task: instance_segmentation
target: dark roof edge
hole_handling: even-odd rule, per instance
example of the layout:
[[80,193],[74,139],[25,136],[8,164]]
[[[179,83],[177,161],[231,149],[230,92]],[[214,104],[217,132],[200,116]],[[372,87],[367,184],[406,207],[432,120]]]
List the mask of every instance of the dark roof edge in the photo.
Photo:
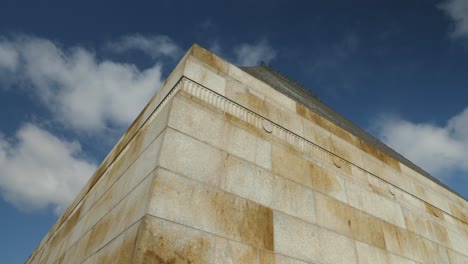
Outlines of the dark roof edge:
[[466,201],[468,201],[464,197],[418,166],[364,130],[359,127],[343,116],[319,100],[317,96],[308,91],[294,82],[285,77],[270,67],[262,65],[263,66],[249,67],[241,67],[241,69],[256,78],[264,82],[278,91],[286,95],[292,99],[302,104],[314,112],[318,114],[357,137],[365,141],[372,146],[405,165],[451,192]]

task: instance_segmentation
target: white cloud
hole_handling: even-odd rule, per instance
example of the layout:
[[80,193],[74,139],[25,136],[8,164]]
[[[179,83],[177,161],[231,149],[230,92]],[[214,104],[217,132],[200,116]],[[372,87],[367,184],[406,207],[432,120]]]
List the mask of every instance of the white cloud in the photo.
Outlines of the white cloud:
[[234,64],[241,66],[258,66],[262,60],[268,63],[276,57],[277,53],[270,44],[266,40],[262,40],[255,44],[244,43],[234,48],[234,52],[236,57]]
[[452,173],[457,171],[468,172],[468,141],[468,107],[462,112],[455,116],[448,121],[446,126],[438,126],[433,124],[423,123],[415,123],[397,118],[380,117],[374,124],[378,137],[391,147],[436,177],[442,178],[448,176]]
[[4,43],[0,42],[0,71],[5,70],[7,70],[12,71],[16,69],[18,62],[18,55],[13,47],[7,43]]
[[455,38],[463,38],[468,39],[468,0],[448,0],[438,6],[453,20],[454,24],[454,28],[451,35]]
[[[78,137],[85,131],[91,137],[106,135],[116,127],[125,128],[134,119],[161,84],[161,74],[162,64],[157,61],[163,57],[172,57],[180,53],[180,49],[166,36],[151,36],[147,38],[140,36],[123,37],[119,42],[124,47],[121,52],[134,48],[149,52],[155,61],[153,66],[140,70],[135,65],[98,58],[91,50],[78,46],[67,48],[46,39],[24,35],[7,38],[0,36],[0,87],[12,89],[20,89],[49,110],[52,116],[57,132],[66,127]],[[96,169],[96,164],[83,158],[84,152],[77,141],[67,141],[42,129],[35,125],[28,123],[22,127],[10,138],[0,137],[0,191],[3,198],[22,210],[32,210],[52,208],[58,213],[68,205]],[[41,119],[46,123],[51,120]]]
[[[5,70],[0,67],[0,80],[5,84],[15,83],[21,88],[26,89],[49,109],[50,109],[56,119],[66,126],[80,131],[95,132],[114,126],[125,127],[132,121],[161,84],[161,63],[156,63],[151,67],[140,71],[135,65],[97,59],[94,53],[82,47],[76,47],[65,49],[46,39],[27,36],[21,36],[13,39],[0,41],[0,45],[6,58],[17,57],[4,64],[8,66],[10,70],[15,69],[13,73],[5,74]],[[174,46],[167,44],[170,42],[168,37],[161,36],[160,46],[152,46],[154,56],[174,56]],[[159,37],[150,37],[147,41],[143,36],[125,38],[131,43],[131,39],[138,43],[149,43]],[[156,53],[159,48],[160,52]]]
[[3,197],[17,207],[26,211],[41,209],[52,207],[56,213],[60,213],[69,204],[96,169],[96,165],[79,157],[83,154],[79,143],[63,140],[32,124],[26,124],[17,131],[14,139],[8,140],[0,137],[0,189]]
[[108,46],[114,51],[119,53],[128,51],[133,50],[139,50],[144,52],[149,55],[154,59],[158,58],[162,56],[168,56],[173,58],[177,58],[181,56],[183,52],[181,48],[170,38],[167,36],[160,35],[154,36],[145,36],[137,34],[130,35],[124,36],[117,41],[109,43]]

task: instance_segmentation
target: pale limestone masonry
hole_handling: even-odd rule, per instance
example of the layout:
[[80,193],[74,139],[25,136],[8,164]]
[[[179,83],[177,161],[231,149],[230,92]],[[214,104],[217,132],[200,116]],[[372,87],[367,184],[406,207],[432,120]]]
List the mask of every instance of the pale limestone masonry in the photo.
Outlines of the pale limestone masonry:
[[248,73],[194,44],[101,165],[75,200],[63,214],[26,263],[275,263],[280,264],[383,263],[468,263],[468,204],[466,200],[413,169],[408,163],[396,159],[330,121]]

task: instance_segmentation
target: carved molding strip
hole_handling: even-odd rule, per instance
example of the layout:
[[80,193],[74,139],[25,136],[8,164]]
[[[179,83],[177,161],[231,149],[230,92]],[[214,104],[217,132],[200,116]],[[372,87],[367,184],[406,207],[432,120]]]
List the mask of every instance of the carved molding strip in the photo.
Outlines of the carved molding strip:
[[[387,192],[396,199],[400,201],[407,201],[403,203],[415,206],[408,201],[413,200],[414,203],[427,203],[438,208],[438,207],[407,191],[377,176],[347,160],[296,134],[264,117],[237,103],[185,77],[179,82],[183,84],[176,89],[181,89],[191,95],[242,120],[259,129],[265,130],[265,123],[268,128],[267,132],[284,141],[299,148],[303,151],[312,155],[320,158],[330,164],[339,164],[342,166],[349,166],[351,169],[351,174],[360,180],[370,184],[382,190]],[[465,224],[465,222],[440,208],[444,213]],[[424,208],[424,204],[421,204],[422,208]]]

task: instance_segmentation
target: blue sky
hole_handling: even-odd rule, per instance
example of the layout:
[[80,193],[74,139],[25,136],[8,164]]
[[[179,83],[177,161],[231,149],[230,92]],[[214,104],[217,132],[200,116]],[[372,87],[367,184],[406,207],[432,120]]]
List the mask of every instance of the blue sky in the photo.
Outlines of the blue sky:
[[75,2],[3,0],[0,9],[0,263],[22,263],[33,250],[131,122],[192,43],[198,43],[238,65],[257,65],[262,60],[317,94],[324,102],[398,151],[464,196],[468,197],[468,60],[468,0],[418,1],[306,1],[302,2],[278,1],[240,1],[224,2],[168,1],[79,1]]

